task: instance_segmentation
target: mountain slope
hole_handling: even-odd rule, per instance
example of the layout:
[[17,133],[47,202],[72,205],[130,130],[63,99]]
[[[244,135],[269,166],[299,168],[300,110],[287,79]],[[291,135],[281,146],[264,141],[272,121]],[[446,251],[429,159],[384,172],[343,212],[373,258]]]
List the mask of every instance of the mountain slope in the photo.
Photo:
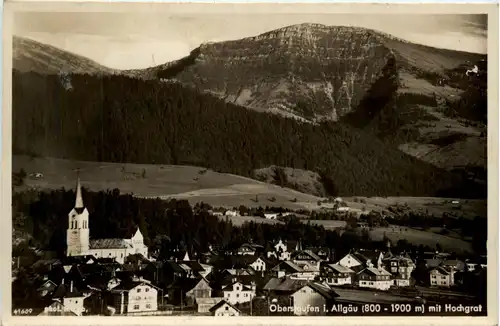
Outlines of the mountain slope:
[[443,74],[446,69],[452,69],[462,63],[481,59],[481,55],[431,48],[402,41],[381,33],[359,27],[328,26],[316,24],[302,24],[285,27],[256,36],[234,41],[203,44],[184,59],[164,65],[144,70],[130,72],[145,78],[168,78],[213,94],[230,102],[259,110],[289,114],[312,120],[316,118],[326,118],[335,120],[355,109],[375,81],[381,76],[383,69],[391,59],[398,64],[394,74],[404,71],[415,73],[430,72],[434,74]]
[[165,164],[187,164],[208,167],[216,171],[251,176],[254,170],[275,165],[317,171],[332,185],[336,195],[397,195],[418,196],[483,197],[485,189],[466,180],[460,175],[447,172],[421,162],[376,139],[373,134],[338,123],[305,124],[278,116],[253,111],[221,100],[207,94],[200,94],[180,85],[135,79],[119,76],[71,75],[72,89],[65,88],[58,76],[13,72],[13,154],[26,154],[95,161]]
[[94,61],[84,57],[70,53],[61,49],[26,38],[13,36],[13,69],[23,72],[31,71],[45,74],[50,73],[54,74],[61,73],[96,73],[101,74],[105,73],[109,74],[115,72],[114,70],[103,66]]

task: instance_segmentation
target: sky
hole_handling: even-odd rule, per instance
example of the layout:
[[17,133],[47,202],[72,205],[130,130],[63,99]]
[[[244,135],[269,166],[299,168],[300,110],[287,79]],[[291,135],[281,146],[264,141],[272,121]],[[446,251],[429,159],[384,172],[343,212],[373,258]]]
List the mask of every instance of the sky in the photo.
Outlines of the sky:
[[13,34],[30,38],[89,58],[103,65],[117,69],[138,69],[152,66],[181,58],[204,42],[211,42],[231,40],[254,36],[278,28],[301,23],[315,23],[329,25],[358,26],[378,30],[412,42],[442,48],[479,53],[487,53],[487,15],[428,15],[413,15],[319,14],[237,14],[233,15],[201,14],[169,15],[165,13],[85,13],[24,12],[15,14]]

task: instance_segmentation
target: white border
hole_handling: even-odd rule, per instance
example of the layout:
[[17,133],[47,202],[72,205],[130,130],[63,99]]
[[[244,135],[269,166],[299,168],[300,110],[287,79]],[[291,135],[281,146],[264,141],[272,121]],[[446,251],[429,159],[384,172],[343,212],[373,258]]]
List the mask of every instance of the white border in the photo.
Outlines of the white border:
[[[2,162],[2,186],[0,205],[3,219],[2,223],[0,251],[4,264],[0,270],[2,295],[2,321],[7,325],[78,325],[97,324],[148,325],[152,324],[221,325],[279,324],[294,325],[329,325],[336,322],[347,325],[431,325],[435,324],[468,325],[492,325],[498,323],[498,282],[497,278],[498,256],[498,107],[498,6],[490,4],[452,4],[448,3],[432,4],[349,4],[273,3],[218,4],[180,3],[95,3],[94,1],[85,3],[53,2],[40,0],[31,2],[23,1],[4,3],[3,46],[3,95]],[[297,13],[308,14],[321,13],[422,14],[436,14],[440,13],[459,14],[488,13],[488,122],[488,283],[488,317],[311,317],[244,317],[230,318],[173,316],[161,317],[11,317],[11,239],[12,235],[11,202],[11,120],[12,44],[12,30],[13,13],[18,11],[87,12],[145,12],[152,11],[173,14],[199,13],[204,14],[217,13],[228,14],[249,13],[264,14],[269,12],[278,13]]]

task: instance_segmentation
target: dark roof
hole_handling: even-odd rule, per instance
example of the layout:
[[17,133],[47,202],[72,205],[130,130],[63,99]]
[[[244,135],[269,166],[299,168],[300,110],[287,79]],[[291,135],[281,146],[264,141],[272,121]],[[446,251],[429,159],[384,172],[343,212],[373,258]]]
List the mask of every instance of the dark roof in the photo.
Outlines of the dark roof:
[[302,254],[306,254],[310,256],[313,260],[320,261],[323,259],[310,250],[300,250],[302,251],[297,251],[292,254],[292,259],[294,259],[297,255]]
[[108,239],[91,239],[89,245],[90,249],[120,249],[131,248],[131,245],[125,242],[124,239],[112,238]]
[[111,290],[114,292],[119,292],[123,291],[127,292],[140,285],[146,285],[156,288],[156,287],[148,282],[142,281],[133,281],[127,280],[125,281],[120,283],[120,284]]
[[228,302],[224,300],[222,300],[209,309],[210,312],[213,312],[225,304],[229,305],[232,308],[238,312],[242,313],[241,312],[238,308],[237,308]]
[[177,263],[182,269],[182,265],[185,265],[195,272],[204,271],[204,269],[200,264],[200,263],[196,261],[191,260],[189,261],[178,261]]
[[272,278],[264,285],[263,289],[269,291],[293,292],[294,292],[302,287],[309,282],[307,281],[287,278],[281,279],[276,278]]
[[321,284],[315,282],[311,282],[306,285],[307,286],[308,286],[314,290],[319,294],[325,298],[325,299],[330,300],[334,298],[339,296],[333,291],[329,288]]
[[57,288],[54,293],[54,298],[64,298],[79,297],[83,297],[84,293],[79,289],[78,289],[76,285],[73,285],[73,287],[71,290],[71,285],[65,284],[60,284]]
[[239,283],[242,285],[242,290],[247,291],[251,291],[252,289],[244,284],[242,283],[244,282],[238,282],[238,281],[231,284],[224,287],[223,287],[222,291],[233,291],[235,285]]
[[294,272],[301,272],[302,270],[302,268],[301,268],[294,263],[290,261],[283,261],[272,269],[275,271],[281,270],[283,269],[290,270]]
[[378,259],[381,253],[380,251],[374,250],[357,250],[359,251],[355,251],[352,255],[356,257],[358,259],[363,263],[365,263],[369,260],[372,262],[376,262]]
[[204,280],[209,284],[208,280],[207,280],[203,278],[183,278],[177,280],[173,283],[167,286],[168,289],[182,289],[183,292],[187,292],[194,288],[197,284]]

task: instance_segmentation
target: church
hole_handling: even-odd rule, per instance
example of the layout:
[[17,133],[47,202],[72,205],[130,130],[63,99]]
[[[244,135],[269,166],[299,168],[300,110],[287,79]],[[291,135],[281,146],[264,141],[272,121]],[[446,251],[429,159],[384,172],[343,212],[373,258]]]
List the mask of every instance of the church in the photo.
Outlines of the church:
[[69,212],[69,220],[67,232],[67,247],[66,256],[76,256],[91,255],[97,258],[114,258],[118,263],[123,264],[127,256],[135,254],[140,254],[148,259],[148,249],[144,242],[143,236],[139,228],[136,231],[130,238],[121,239],[117,238],[99,239],[89,239],[89,213],[83,202],[80,180],[78,176],[76,191],[75,207]]

